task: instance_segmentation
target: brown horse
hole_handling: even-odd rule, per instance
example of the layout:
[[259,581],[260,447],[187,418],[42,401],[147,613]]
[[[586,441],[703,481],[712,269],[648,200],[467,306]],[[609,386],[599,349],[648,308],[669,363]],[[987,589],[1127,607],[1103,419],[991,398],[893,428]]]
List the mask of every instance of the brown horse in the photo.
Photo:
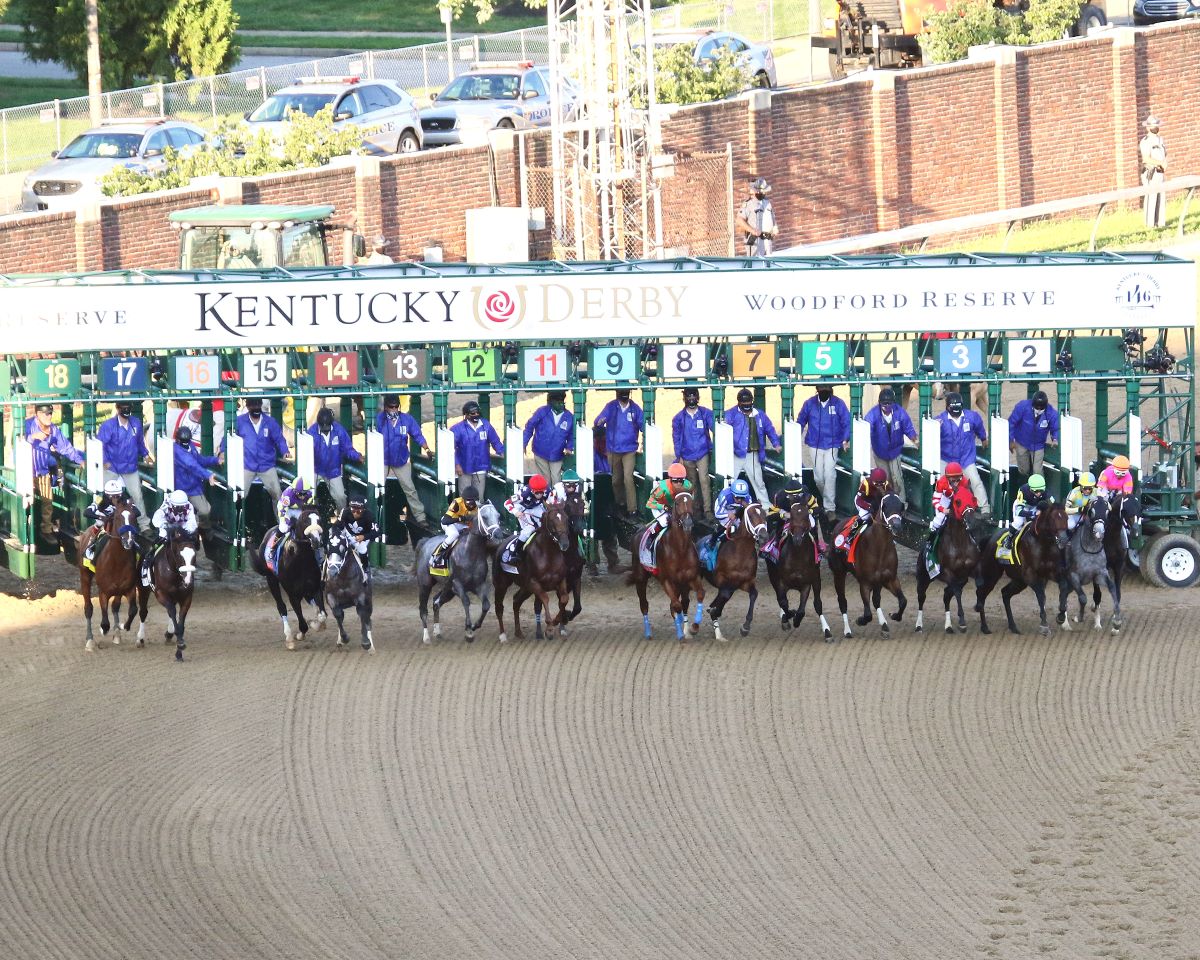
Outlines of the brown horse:
[[[786,531],[780,535],[779,561],[767,557],[767,572],[779,604],[781,628],[786,631],[799,626],[804,617],[809,595],[811,592],[814,612],[819,617],[825,640],[832,642],[832,633],[824,615],[821,597],[821,569],[817,551],[816,528],[807,502],[791,505]],[[801,591],[797,607],[794,611],[788,608],[788,592],[794,589]]]
[[[136,512],[132,506],[118,507],[107,519],[102,530],[108,537],[100,546],[94,559],[95,574],[84,564],[84,551],[101,533],[93,524],[81,533],[78,540],[79,568],[87,630],[85,650],[95,652],[92,624],[93,608],[91,593],[93,581],[96,585],[101,613],[101,636],[107,635],[110,625],[109,608],[112,604],[113,645],[119,644],[121,630],[128,632],[140,609],[140,623],[137,637],[139,646],[144,645],[147,589],[141,586],[134,516]],[[129,601],[128,616],[123,627],[119,619],[122,600]]]
[[[587,504],[583,496],[578,492],[567,496],[563,505],[571,524],[572,544],[566,555],[567,577],[567,586],[573,601],[572,609],[567,612],[565,622],[572,622],[582,611],[581,597],[582,577],[587,563],[581,547],[581,539],[587,530]],[[535,638],[542,639],[544,635],[542,624],[542,603],[535,598]]]
[[980,614],[981,631],[986,634],[992,632],[986,620],[985,600],[1006,572],[1010,580],[1001,590],[1009,631],[1020,633],[1012,614],[1011,599],[1027,587],[1031,587],[1038,601],[1041,633],[1045,636],[1050,632],[1045,609],[1046,584],[1059,578],[1062,551],[1069,539],[1067,516],[1063,504],[1052,504],[1039,512],[1032,522],[1032,529],[1027,531],[1017,544],[1014,558],[1020,562],[1004,565],[995,557],[995,545],[1002,531],[997,531],[984,548],[977,584],[975,611]]
[[763,507],[759,502],[752,502],[743,508],[736,529],[719,547],[715,569],[706,574],[719,593],[710,608],[716,640],[725,641],[720,625],[720,617],[726,603],[737,590],[748,591],[749,602],[745,620],[740,629],[741,636],[746,636],[750,632],[757,595],[756,581],[759,547],[766,541],[768,530]]
[[[499,639],[502,644],[508,639],[504,624],[503,602],[510,585],[517,584],[517,590],[513,598],[514,636],[523,640],[519,614],[521,604],[531,595],[536,596],[547,613],[546,627],[559,626],[559,636],[566,636],[568,590],[567,585],[567,555],[573,543],[570,520],[563,505],[552,504],[545,507],[539,527],[524,548],[517,574],[509,574],[502,564],[503,551],[498,552],[493,565],[493,586],[495,594],[495,608],[500,630]],[[550,592],[557,594],[559,607],[556,617],[549,618]]]
[[647,594],[647,586],[651,576],[655,578],[668,598],[676,629],[677,639],[682,643],[685,639],[684,623],[692,591],[696,594],[696,608],[691,628],[691,634],[698,633],[705,593],[700,573],[700,562],[692,536],[694,497],[689,490],[677,492],[673,500],[667,529],[657,548],[657,572],[648,571],[642,564],[639,547],[645,526],[636,535],[632,552],[632,570],[626,576],[626,583],[636,586],[644,627],[644,637],[649,640],[652,635]]
[[855,621],[861,627],[871,622],[873,605],[884,637],[890,637],[889,624],[880,604],[882,589],[887,588],[898,600],[898,608],[892,619],[900,622],[907,604],[897,573],[898,561],[895,543],[895,533],[899,531],[903,518],[904,504],[902,499],[894,493],[885,493],[873,512],[855,547],[855,561],[851,563],[847,554],[837,548],[830,552],[830,563],[843,621],[844,637],[852,636],[847,609],[845,586],[847,572],[853,573],[858,582],[865,613]]
[[[943,596],[946,634],[955,633],[950,609],[951,599],[957,602],[958,632],[965,632],[966,620],[961,595],[967,583],[977,573],[980,556],[980,550],[969,529],[969,524],[974,516],[974,507],[961,508],[957,502],[953,502],[938,539],[936,560],[940,569],[936,578],[946,583]],[[917,565],[917,594],[918,608],[915,625],[916,632],[923,632],[923,607],[932,579],[929,574],[926,559],[929,543],[925,543],[920,550]]]
[[196,567],[194,562],[198,553],[198,543],[193,534],[186,533],[178,523],[167,526],[167,542],[157,554],[151,564],[152,588],[156,598],[166,611],[169,623],[163,637],[168,644],[173,638],[176,642],[175,661],[182,661],[186,644],[184,635],[186,619],[193,597]]

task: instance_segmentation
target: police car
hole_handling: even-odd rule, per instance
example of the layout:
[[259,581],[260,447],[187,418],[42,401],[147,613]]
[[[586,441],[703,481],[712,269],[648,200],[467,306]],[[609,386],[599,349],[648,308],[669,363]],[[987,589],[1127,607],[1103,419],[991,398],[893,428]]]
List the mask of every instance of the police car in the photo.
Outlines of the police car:
[[366,80],[356,76],[335,78],[304,78],[276,92],[245,118],[252,131],[267,130],[280,133],[290,112],[297,111],[312,117],[327,106],[332,106],[334,127],[355,126],[378,142],[387,133],[386,141],[395,153],[412,153],[421,149],[422,143],[420,116],[411,96],[392,80]]
[[[469,71],[451,81],[434,99],[433,105],[420,113],[425,146],[441,146],[470,142],[481,142],[491,129],[528,129],[551,124],[553,98],[549,68],[528,61],[477,63]],[[564,119],[570,119],[574,114],[579,97],[577,90],[571,82],[563,78],[562,82]]]

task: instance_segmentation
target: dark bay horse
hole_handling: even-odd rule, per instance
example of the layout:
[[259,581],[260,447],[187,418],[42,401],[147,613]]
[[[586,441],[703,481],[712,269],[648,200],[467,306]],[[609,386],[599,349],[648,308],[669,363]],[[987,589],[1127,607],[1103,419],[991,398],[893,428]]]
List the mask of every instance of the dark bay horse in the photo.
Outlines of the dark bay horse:
[[[423,631],[422,642],[431,643],[428,615],[429,597],[437,590],[433,600],[433,637],[440,637],[440,611],[443,604],[456,594],[463,604],[465,621],[465,641],[472,642],[491,606],[492,580],[488,560],[506,537],[495,504],[485,501],[480,504],[474,520],[453,546],[449,559],[449,573],[443,577],[431,573],[430,558],[434,550],[444,540],[444,533],[421,540],[416,546],[417,558],[414,570],[419,588],[419,607]],[[473,622],[470,613],[470,594],[480,597],[481,609],[478,619]]]
[[324,586],[325,600],[334,616],[338,629],[337,649],[345,649],[350,642],[344,624],[344,610],[354,607],[360,620],[361,645],[364,652],[375,654],[371,624],[373,609],[372,582],[358,557],[354,536],[342,524],[334,524],[329,531],[324,574]]
[[[957,626],[960,633],[966,630],[966,620],[962,600],[962,593],[967,584],[976,574],[980,558],[980,549],[970,531],[969,525],[974,516],[974,507],[963,507],[955,497],[937,541],[936,561],[940,569],[936,578],[946,584],[943,594],[945,618],[944,631],[949,634],[954,632],[950,607],[952,599],[957,603]],[[914,631],[923,632],[923,607],[931,582],[926,561],[930,545],[927,541],[920,550],[916,570],[918,608]],[[964,481],[959,488],[967,488]]]
[[[587,529],[587,503],[579,491],[567,496],[562,503],[570,520],[572,537],[572,545],[567,554],[567,585],[573,601],[572,607],[567,613],[567,622],[573,621],[582,611],[581,597],[582,579],[587,562],[580,542]],[[543,637],[541,602],[535,598],[535,637],[539,639]]]
[[752,501],[742,509],[736,528],[720,545],[714,570],[705,574],[719,593],[709,608],[717,641],[726,641],[721,631],[720,618],[726,604],[735,591],[744,590],[750,596],[745,620],[740,629],[741,636],[746,636],[750,631],[758,593],[756,583],[759,547],[766,542],[768,531],[764,509],[760,503]]
[[675,493],[667,529],[657,548],[657,573],[644,568],[638,547],[642,534],[637,534],[632,552],[632,566],[625,583],[635,585],[643,618],[645,639],[652,637],[647,594],[647,586],[650,579],[655,578],[668,598],[676,629],[677,640],[685,641],[684,622],[689,604],[691,592],[695,591],[697,603],[691,627],[691,634],[698,633],[703,610],[704,591],[699,558],[692,536],[694,496],[689,490]]
[[1071,533],[1064,552],[1063,575],[1060,581],[1060,594],[1057,621],[1066,630],[1072,630],[1072,619],[1067,613],[1069,594],[1074,591],[1079,601],[1079,613],[1073,618],[1076,623],[1081,623],[1088,603],[1083,587],[1089,584],[1094,587],[1093,628],[1100,631],[1103,627],[1100,611],[1100,583],[1105,584],[1112,599],[1114,621],[1120,623],[1120,604],[1108,565],[1105,543],[1109,526],[1120,526],[1119,517],[1111,514],[1109,501],[1102,496],[1093,496],[1086,509],[1080,513],[1075,529]]
[[855,561],[851,563],[846,553],[838,549],[831,550],[829,557],[842,618],[845,638],[852,636],[847,609],[845,586],[847,573],[853,573],[858,582],[865,613],[855,621],[861,627],[871,622],[873,605],[883,636],[890,637],[890,627],[881,605],[882,588],[887,588],[898,600],[898,609],[891,619],[900,621],[908,603],[897,575],[898,561],[895,540],[903,519],[904,501],[895,493],[886,493],[880,499],[865,528],[858,537],[855,549]]
[[[559,626],[559,636],[566,636],[567,576],[567,555],[572,547],[571,523],[564,507],[558,504],[547,504],[537,530],[525,546],[517,567],[518,574],[509,574],[502,565],[502,552],[496,555],[493,565],[493,581],[496,614],[500,629],[499,639],[502,643],[508,640],[504,625],[503,603],[509,587],[515,584],[517,589],[513,599],[514,636],[523,640],[519,614],[520,606],[530,596],[536,596],[547,613],[547,627]],[[557,594],[559,607],[557,616],[549,617],[550,593]]]
[[[1141,532],[1141,502],[1138,496],[1114,493],[1110,499],[1109,522],[1105,531],[1104,544],[1108,570],[1112,580],[1112,591],[1114,614],[1111,621],[1111,633],[1118,634],[1123,624],[1123,617],[1119,610],[1123,578],[1129,553],[1128,538]],[[1097,582],[1093,587],[1093,603],[1098,606],[1101,599],[1101,587]]]
[[[130,506],[116,509],[107,519],[103,528],[107,538],[99,548],[94,559],[95,573],[84,564],[84,551],[102,532],[92,524],[80,534],[78,542],[79,568],[87,631],[85,649],[89,652],[96,650],[92,627],[93,605],[91,597],[92,583],[96,585],[101,613],[101,635],[106,636],[110,626],[109,609],[112,605],[113,645],[119,644],[121,630],[129,631],[135,616],[140,611],[141,617],[137,637],[139,646],[144,646],[148,588],[141,587],[134,508]],[[122,628],[120,617],[122,600],[128,601],[128,616]]]
[[[296,642],[305,640],[309,626],[302,609],[303,602],[315,603],[318,609],[317,630],[323,629],[326,621],[325,603],[320,564],[317,558],[321,546],[322,532],[317,511],[310,508],[303,511],[279,552],[278,573],[272,572],[267,566],[263,550],[273,531],[268,530],[258,548],[248,552],[253,570],[265,577],[283,625],[285,647],[289,650],[296,650]],[[297,618],[298,632],[293,635],[283,597],[285,592]]]
[[1062,551],[1068,541],[1067,518],[1063,504],[1052,504],[1039,512],[1017,545],[1013,558],[1019,558],[1019,563],[1004,565],[995,557],[995,545],[1003,531],[997,531],[983,548],[979,574],[976,579],[976,598],[975,611],[980,614],[981,631],[986,634],[991,632],[986,618],[985,601],[1005,573],[1010,579],[1001,590],[1009,631],[1020,634],[1011,611],[1011,599],[1028,587],[1032,588],[1038,602],[1040,617],[1040,632],[1046,636],[1050,632],[1045,609],[1046,583],[1058,581]]
[[[799,626],[804,617],[809,595],[811,592],[814,612],[819,617],[825,641],[832,641],[832,633],[823,612],[821,596],[821,568],[818,556],[814,521],[807,503],[796,503],[791,506],[787,525],[780,538],[778,562],[767,557],[767,572],[779,604],[781,628],[787,630]],[[793,589],[801,591],[797,607],[794,611],[788,608],[788,592]]]
[[156,598],[166,611],[168,618],[168,627],[163,637],[168,644],[174,638],[176,643],[175,660],[182,661],[185,648],[185,623],[193,597],[196,567],[194,562],[198,554],[198,541],[178,524],[170,524],[167,528],[167,542],[157,554],[151,564],[152,588]]

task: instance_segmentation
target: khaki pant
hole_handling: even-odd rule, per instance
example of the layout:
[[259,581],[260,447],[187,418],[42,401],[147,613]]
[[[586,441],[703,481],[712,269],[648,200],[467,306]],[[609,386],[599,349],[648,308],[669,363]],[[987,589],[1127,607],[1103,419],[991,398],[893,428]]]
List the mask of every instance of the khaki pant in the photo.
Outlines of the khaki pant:
[[563,461],[548,461],[536,456],[534,458],[535,470],[542,475],[547,478],[551,486],[557,484],[561,478],[563,467]]
[[54,527],[54,515],[53,488],[50,474],[35,475],[35,489],[38,497],[39,529],[41,536],[53,540],[58,536]]
[[281,496],[282,490],[279,478],[275,467],[264,471],[256,472],[246,469],[244,473],[243,491],[248,494],[254,479],[261,479],[264,488],[270,495],[273,503],[277,503]]
[[[487,470],[470,473],[463,473],[457,479],[457,488],[460,495],[467,486],[475,486],[482,501],[487,497],[486,483],[488,474]],[[519,481],[522,478],[511,478]]]
[[347,496],[345,491],[344,480],[342,476],[331,477],[333,478],[318,477],[317,480],[318,485],[324,482],[334,503],[337,513],[340,514],[345,507],[347,500]]
[[138,510],[140,515],[137,522],[140,530],[144,532],[150,528],[150,516],[147,511],[145,504],[139,476],[137,472],[126,474],[119,474],[106,469],[104,473],[105,482],[112,479],[120,479],[124,484],[130,500]]
[[836,448],[820,449],[810,447],[809,451],[812,457],[814,485],[822,500],[823,509],[828,512],[836,510],[837,452]]
[[[985,487],[976,464],[972,463],[963,467],[963,471],[978,502],[981,510],[990,510],[990,505]],[[941,473],[945,474],[947,462],[941,461]]]
[[762,471],[762,467],[757,452],[751,452],[741,457],[735,457],[733,475],[735,479],[741,474],[745,474],[756,499],[765,506],[769,504],[769,496]]
[[1037,450],[1030,450],[1019,444],[1014,444],[1015,464],[1018,470],[1027,476],[1034,474],[1042,474],[1045,455],[1045,449]]
[[[411,460],[400,466],[390,466],[385,469],[385,480],[392,477],[398,481],[408,503],[409,514],[414,521],[421,524],[426,523],[426,516],[422,502],[417,493],[413,479]],[[343,492],[343,505],[345,501],[345,496]]]
[[195,509],[199,528],[203,533],[207,533],[211,528],[211,506],[204,494],[203,493],[195,495],[189,496],[189,500]]
[[882,458],[872,452],[872,466],[884,469],[888,473],[891,489],[904,500],[906,500],[901,456],[890,460]]
[[622,453],[615,453],[609,452],[608,456],[612,477],[615,506],[619,509],[623,508],[628,512],[635,512],[637,508],[634,475],[636,452]]
[[687,478],[692,484],[694,489],[698,489],[704,512],[712,516],[712,492],[709,474],[709,456],[705,455],[697,460],[681,460],[687,472]]

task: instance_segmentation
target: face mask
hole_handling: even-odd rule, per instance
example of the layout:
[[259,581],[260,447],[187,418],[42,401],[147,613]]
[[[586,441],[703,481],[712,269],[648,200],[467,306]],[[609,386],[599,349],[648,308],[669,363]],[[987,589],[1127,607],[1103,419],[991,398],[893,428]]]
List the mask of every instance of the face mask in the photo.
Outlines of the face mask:
[[832,394],[832,391],[826,390],[817,390],[817,398],[823,402],[829,400]]
[[893,408],[893,404],[888,402],[880,403],[880,409],[882,413],[886,414],[890,414]]
[[121,406],[117,408],[118,415],[122,417],[127,418],[131,415],[131,407],[127,406]]
[[957,417],[957,416],[961,415],[963,409],[961,405],[950,405],[948,408],[949,413],[953,416]]
[[394,421],[398,419],[399,411],[398,409],[387,408],[386,415],[390,420]]
[[469,422],[473,424],[477,424],[481,422],[481,415],[472,413],[468,417]]
[[257,418],[261,416],[262,412],[261,408],[250,408],[248,412],[252,418]]
[[617,394],[617,400],[622,403],[627,403],[630,399],[630,394],[625,393],[623,394]]
[[685,402],[688,408],[693,409],[698,406],[698,398],[687,398]]
[[760,192],[756,192],[755,195],[756,199],[761,200],[765,199],[765,194]]
[[553,412],[557,414],[562,413],[566,407],[563,403],[555,401],[556,402],[551,403],[550,406]]

